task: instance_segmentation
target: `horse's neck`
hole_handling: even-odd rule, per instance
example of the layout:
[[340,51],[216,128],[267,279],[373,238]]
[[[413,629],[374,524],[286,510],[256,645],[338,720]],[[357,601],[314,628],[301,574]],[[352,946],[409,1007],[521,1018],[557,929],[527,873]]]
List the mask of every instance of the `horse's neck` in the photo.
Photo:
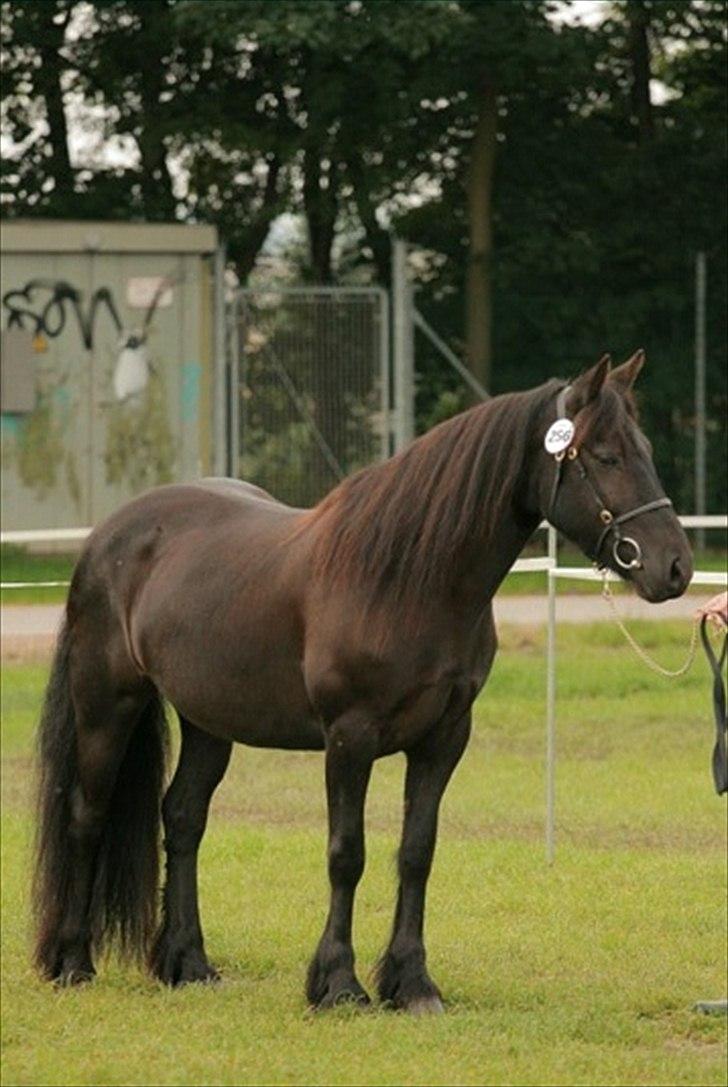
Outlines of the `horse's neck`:
[[488,604],[539,523],[539,516],[529,517],[527,521],[509,515],[480,549],[476,540],[469,554],[458,563],[453,563],[452,593],[455,597],[462,600],[471,599],[477,608]]
[[[453,592],[461,599],[466,599],[470,593],[481,604],[489,602],[542,519],[539,501],[539,483],[536,477],[538,466],[536,460],[538,443],[526,442],[524,460],[520,472],[514,481],[513,492],[504,512],[495,526],[485,526],[481,540],[477,535],[458,561],[453,564]],[[544,429],[546,416],[540,411],[533,421],[534,432],[540,434]]]

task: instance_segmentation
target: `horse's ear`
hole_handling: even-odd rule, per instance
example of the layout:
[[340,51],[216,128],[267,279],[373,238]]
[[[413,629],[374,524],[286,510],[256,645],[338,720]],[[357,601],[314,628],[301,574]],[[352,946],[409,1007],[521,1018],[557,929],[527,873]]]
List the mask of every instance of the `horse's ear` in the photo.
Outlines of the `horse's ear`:
[[604,354],[594,366],[579,376],[573,383],[567,402],[567,408],[572,415],[597,398],[609,374],[611,363],[611,358],[609,354]]
[[633,385],[645,362],[645,351],[639,348],[627,361],[612,371],[609,377],[610,382],[614,382],[625,392],[629,390]]

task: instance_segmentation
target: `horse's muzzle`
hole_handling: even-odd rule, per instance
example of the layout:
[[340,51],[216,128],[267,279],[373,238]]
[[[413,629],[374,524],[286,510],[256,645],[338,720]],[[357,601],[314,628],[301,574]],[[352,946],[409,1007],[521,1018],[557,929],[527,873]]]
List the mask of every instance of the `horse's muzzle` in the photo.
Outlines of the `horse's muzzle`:
[[692,557],[687,546],[676,551],[673,549],[662,555],[659,561],[645,557],[642,566],[629,572],[629,578],[633,583],[638,594],[650,603],[658,603],[682,596],[692,579],[693,568]]

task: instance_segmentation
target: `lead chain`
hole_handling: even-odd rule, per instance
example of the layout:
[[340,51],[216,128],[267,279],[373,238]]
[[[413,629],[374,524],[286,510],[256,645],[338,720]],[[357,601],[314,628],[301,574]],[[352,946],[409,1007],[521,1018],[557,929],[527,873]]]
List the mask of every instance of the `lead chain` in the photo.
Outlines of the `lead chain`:
[[624,624],[617,611],[616,604],[607,580],[607,572],[604,570],[602,591],[602,595],[610,607],[617,624],[629,644],[640,659],[653,671],[665,677],[672,678],[680,677],[688,671],[692,665],[696,655],[698,636],[699,618],[694,619],[687,659],[681,667],[675,670],[666,669],[649,655],[635,640]]

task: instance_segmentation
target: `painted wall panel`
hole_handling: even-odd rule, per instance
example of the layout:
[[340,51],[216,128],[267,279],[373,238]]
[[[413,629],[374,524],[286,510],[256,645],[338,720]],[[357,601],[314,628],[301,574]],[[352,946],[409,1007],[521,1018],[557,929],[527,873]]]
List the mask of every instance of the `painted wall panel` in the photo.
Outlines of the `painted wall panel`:
[[4,528],[53,528],[96,523],[129,497],[155,484],[196,478],[209,462],[209,394],[202,400],[213,352],[202,336],[213,334],[209,316],[209,256],[196,252],[184,253],[177,237],[172,252],[38,252],[38,233],[34,230],[29,252],[20,252],[17,237],[12,251],[3,254],[2,329],[23,329],[31,335],[34,396],[32,411],[1,414]]

